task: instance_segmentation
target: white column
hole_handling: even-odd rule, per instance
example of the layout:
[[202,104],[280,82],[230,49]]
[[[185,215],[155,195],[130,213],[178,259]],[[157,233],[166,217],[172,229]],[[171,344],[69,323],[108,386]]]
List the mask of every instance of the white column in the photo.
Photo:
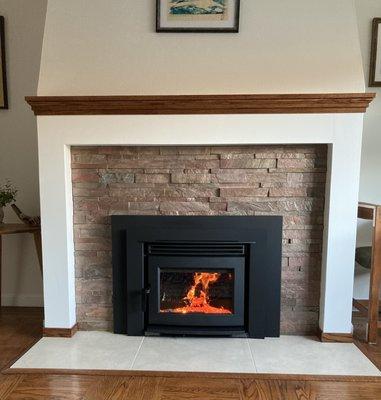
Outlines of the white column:
[[337,115],[334,121],[334,138],[333,143],[329,148],[329,160],[328,167],[325,206],[325,226],[321,288],[320,325],[321,330],[326,333],[352,333],[352,306],[354,271],[354,258],[356,237],[357,213],[360,169],[361,147],[363,116],[359,114],[350,116],[346,115]]
[[39,128],[39,154],[40,190],[42,225],[43,259],[44,273],[43,277],[44,285],[44,301],[45,319],[44,324],[46,328],[70,328],[76,324],[76,317],[74,255],[73,226],[72,193],[70,159],[70,148],[62,144],[62,139],[48,131]]

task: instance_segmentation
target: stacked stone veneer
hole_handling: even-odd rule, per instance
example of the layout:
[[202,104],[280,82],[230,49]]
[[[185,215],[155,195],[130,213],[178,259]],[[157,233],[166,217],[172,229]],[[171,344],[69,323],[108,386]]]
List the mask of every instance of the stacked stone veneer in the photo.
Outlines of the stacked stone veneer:
[[112,279],[110,214],[167,215],[284,215],[283,245],[281,329],[283,333],[294,333],[298,334],[315,333],[318,325],[324,201],[326,174],[327,148],[323,145],[204,147],[72,147],[72,170],[74,217],[77,317],[80,329],[112,329]]

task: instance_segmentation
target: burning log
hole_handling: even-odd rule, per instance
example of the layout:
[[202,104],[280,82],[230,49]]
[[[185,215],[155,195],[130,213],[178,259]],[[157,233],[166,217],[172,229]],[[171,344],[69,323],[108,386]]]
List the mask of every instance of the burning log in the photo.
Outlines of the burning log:
[[163,312],[184,313],[182,314],[193,313],[216,314],[232,314],[231,311],[223,307],[218,308],[211,305],[209,301],[209,285],[218,281],[221,275],[220,273],[195,272],[193,277],[194,281],[183,300],[188,304],[183,307],[179,307],[174,309],[166,310]]

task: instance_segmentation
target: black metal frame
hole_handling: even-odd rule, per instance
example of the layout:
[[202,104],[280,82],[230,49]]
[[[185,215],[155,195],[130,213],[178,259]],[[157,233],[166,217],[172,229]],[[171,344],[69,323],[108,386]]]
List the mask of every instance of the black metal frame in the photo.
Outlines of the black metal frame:
[[2,76],[0,76],[1,82],[2,80],[3,92],[4,104],[0,105],[0,109],[8,109],[8,98],[7,83],[6,72],[6,68],[5,41],[5,28],[4,17],[0,15],[0,51],[2,71]]
[[[146,248],[148,243],[154,243],[183,241],[228,242],[233,244],[246,243],[247,253],[245,257],[245,321],[244,330],[250,338],[279,337],[280,315],[281,254],[282,234],[282,217],[274,216],[214,216],[210,217],[198,216],[112,216],[114,332],[132,335],[144,335],[147,329],[145,295],[147,255]],[[198,334],[232,334],[231,330],[218,326],[199,327]],[[188,327],[182,332],[176,332],[176,328],[158,329],[160,333],[197,333]],[[243,330],[238,326],[237,331]]]
[[185,28],[177,27],[178,28],[162,27],[161,24],[161,16],[160,5],[162,0],[156,0],[156,32],[166,32],[189,33],[239,33],[240,11],[240,0],[235,0],[235,7],[234,26],[230,28],[189,28],[183,27]]
[[381,87],[381,81],[376,81],[376,70],[377,58],[381,56],[381,54],[378,54],[378,48],[380,44],[378,42],[378,32],[380,28],[381,24],[381,18],[374,18],[372,22],[372,29],[371,48],[370,63],[369,78],[368,87]]

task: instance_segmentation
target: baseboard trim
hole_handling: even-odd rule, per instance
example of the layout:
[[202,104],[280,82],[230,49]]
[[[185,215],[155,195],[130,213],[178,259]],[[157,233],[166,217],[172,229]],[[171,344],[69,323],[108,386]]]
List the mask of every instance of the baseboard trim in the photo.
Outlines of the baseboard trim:
[[46,337],[58,337],[69,338],[73,337],[78,330],[78,325],[76,324],[71,328],[43,328],[43,336]]
[[353,334],[351,333],[329,333],[319,330],[318,335],[319,338],[321,342],[329,342],[334,343],[332,342],[341,343],[353,343]]

